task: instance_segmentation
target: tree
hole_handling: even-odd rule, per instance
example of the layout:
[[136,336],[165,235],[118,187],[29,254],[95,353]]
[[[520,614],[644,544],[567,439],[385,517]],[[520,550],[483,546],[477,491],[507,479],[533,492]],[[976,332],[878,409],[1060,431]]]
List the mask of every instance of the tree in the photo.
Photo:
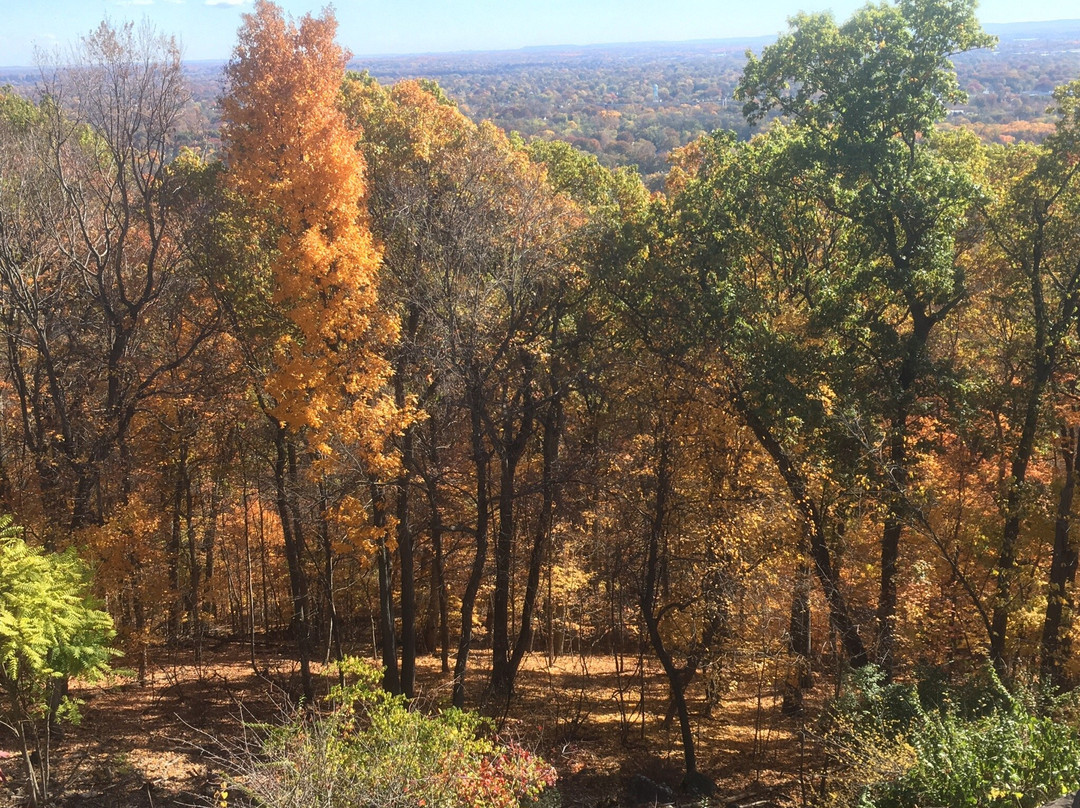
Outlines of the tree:
[[275,344],[277,368],[267,377],[267,392],[274,397],[273,415],[295,432],[308,427],[319,450],[328,455],[335,438],[362,454],[356,459],[365,468],[380,473],[395,465],[385,449],[386,438],[399,426],[392,397],[381,394],[391,371],[380,350],[396,337],[396,322],[377,306],[379,256],[364,217],[364,163],[337,100],[348,54],[332,41],[337,26],[332,14],[302,18],[298,26],[285,21],[279,8],[264,0],[246,17],[227,73],[230,85],[224,100],[223,136],[231,186],[269,219],[275,251],[271,261],[275,302],[281,306],[288,325]]
[[985,209],[992,235],[985,258],[989,267],[999,267],[1002,288],[998,294],[1007,310],[998,314],[1011,324],[1011,339],[1001,340],[997,364],[1004,419],[1011,426],[1005,430],[1007,444],[999,449],[1008,459],[1008,472],[1001,481],[1002,534],[995,564],[995,589],[990,630],[989,655],[1000,673],[1006,670],[1006,647],[1023,523],[1032,506],[1031,468],[1038,458],[1041,442],[1050,420],[1064,460],[1065,481],[1059,496],[1050,569],[1049,593],[1042,639],[1042,668],[1044,676],[1060,686],[1070,598],[1067,592],[1076,571],[1076,549],[1069,535],[1075,482],[1076,442],[1069,429],[1074,425],[1055,417],[1049,406],[1058,398],[1071,359],[1070,340],[1080,316],[1080,251],[1075,232],[1080,192],[1078,87],[1077,83],[1056,90],[1059,118],[1056,132],[1040,147],[1017,146],[992,150],[987,180],[993,192]]
[[[442,429],[457,416],[471,463],[471,501],[463,505],[476,548],[462,601],[462,626],[455,669],[455,704],[464,703],[464,676],[472,643],[473,615],[490,548],[495,570],[492,625],[493,687],[507,693],[530,641],[531,624],[548,528],[534,535],[518,638],[511,637],[513,557],[521,533],[522,473],[546,417],[557,419],[556,393],[542,389],[557,361],[551,333],[561,322],[579,275],[564,248],[567,234],[577,222],[575,206],[548,186],[543,172],[522,147],[489,124],[474,125],[435,88],[407,81],[385,90],[365,76],[356,76],[345,88],[351,116],[365,131],[361,143],[372,167],[372,223],[386,247],[387,300],[396,302],[404,336],[395,357],[400,399],[411,393],[430,418],[424,430],[407,430],[403,444],[405,472],[397,487],[398,553],[402,568],[402,669],[408,683],[414,637],[412,548],[417,524],[428,522],[433,542],[440,542],[446,520],[433,510],[430,520],[415,520],[408,502],[411,474],[425,478],[428,504],[435,509],[448,469],[435,461]],[[558,452],[554,428],[546,432],[547,466],[550,472]],[[392,655],[384,648],[384,660],[390,668]],[[554,502],[550,478],[546,496]]]
[[869,659],[841,577],[835,548],[853,501],[859,499],[864,484],[847,462],[853,451],[840,420],[834,418],[834,370],[843,366],[841,347],[811,322],[825,280],[836,275],[843,262],[844,221],[816,199],[810,184],[817,175],[807,172],[792,182],[802,142],[798,131],[779,126],[747,143],[737,143],[728,132],[705,137],[681,154],[669,179],[669,201],[656,209],[657,231],[650,235],[649,257],[613,290],[648,346],[691,370],[700,383],[716,389],[752,432],[774,464],[804,522],[809,555],[828,604],[831,624],[851,665],[861,666]]
[[50,727],[59,714],[70,713],[74,706],[69,702],[54,702],[55,682],[77,675],[91,680],[106,673],[112,653],[109,645],[114,635],[111,620],[89,595],[89,571],[71,550],[59,555],[28,546],[9,516],[0,516],[0,705],[0,724],[17,738],[29,783],[29,797],[34,808],[48,801],[50,782]]
[[854,226],[848,238],[854,249],[845,272],[831,282],[829,316],[838,324],[837,335],[862,367],[854,370],[851,404],[864,398],[863,417],[872,423],[885,448],[877,474],[883,506],[876,656],[887,671],[894,665],[898,566],[901,535],[918,507],[907,498],[914,479],[913,429],[935,380],[944,371],[934,367],[928,348],[932,334],[965,297],[960,230],[976,194],[972,180],[936,152],[928,135],[945,114],[945,104],[963,100],[949,56],[992,44],[993,39],[982,32],[970,0],[902,0],[894,5],[866,6],[839,27],[828,14],[796,15],[789,32],[764,50],[760,59],[751,55],[736,95],[745,102],[744,112],[752,123],[776,109],[806,136],[801,145],[801,162],[818,184],[815,193],[828,209],[838,212]]
[[[331,13],[287,23],[279,7],[261,0],[244,20],[228,71],[229,89],[223,101],[223,129],[229,185],[263,221],[260,242],[268,252],[269,287],[280,314],[268,351],[272,362],[260,384],[265,411],[275,432],[278,507],[289,559],[297,633],[309,692],[309,604],[303,562],[305,542],[296,489],[300,478],[295,440],[305,440],[315,456],[315,477],[337,471],[353,475],[352,488],[342,496],[363,498],[368,484],[393,474],[397,464],[387,440],[404,425],[400,410],[385,389],[392,370],[382,351],[396,338],[396,320],[377,304],[379,253],[373,243],[364,212],[364,160],[355,147],[356,139],[337,103],[348,53],[333,42],[337,24]],[[386,541],[377,500],[374,504],[377,541]],[[371,532],[369,525],[352,522],[348,529]],[[353,507],[338,513],[357,513]]]
[[[4,150],[0,216],[0,283],[7,366],[18,404],[23,442],[33,458],[40,507],[53,538],[62,525],[78,528],[101,525],[132,491],[129,436],[141,406],[163,392],[163,379],[198,351],[217,330],[216,313],[200,304],[201,287],[177,246],[178,222],[168,175],[177,121],[187,100],[176,42],[145,27],[101,25],[68,54],[65,66],[46,74],[37,106],[6,97],[0,147]],[[163,331],[171,331],[169,352],[157,351]]]

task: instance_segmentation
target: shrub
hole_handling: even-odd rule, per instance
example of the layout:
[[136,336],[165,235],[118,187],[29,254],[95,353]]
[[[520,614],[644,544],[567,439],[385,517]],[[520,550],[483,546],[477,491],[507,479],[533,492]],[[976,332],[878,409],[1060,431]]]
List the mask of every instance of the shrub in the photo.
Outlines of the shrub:
[[832,795],[833,804],[851,804],[866,808],[903,808],[919,806],[946,806],[956,808],[1026,808],[1042,804],[1080,786],[1080,728],[1063,718],[1065,703],[1043,700],[1044,708],[1029,691],[1008,692],[990,671],[981,679],[952,690],[936,681],[929,688],[927,678],[913,685],[885,683],[881,670],[871,667],[854,674],[849,692],[835,705],[828,737],[832,751],[844,770],[841,786]]
[[329,709],[325,713],[300,712],[280,727],[255,727],[256,741],[235,771],[236,784],[259,804],[281,808],[319,806],[330,808],[405,808],[519,808],[542,800],[548,805],[556,774],[551,766],[516,743],[495,741],[488,722],[474,714],[450,708],[432,716],[411,709],[401,697],[393,697],[380,688],[381,672],[358,659],[343,662],[343,673],[351,682],[331,690]]
[[0,516],[0,724],[16,736],[28,778],[28,795],[33,806],[45,802],[48,796],[50,775],[49,762],[51,724],[60,718],[77,718],[74,701],[61,697],[59,685],[74,675],[90,679],[104,674],[113,651],[108,647],[114,635],[111,618],[89,598],[89,571],[73,552],[51,553],[27,545],[9,516]]

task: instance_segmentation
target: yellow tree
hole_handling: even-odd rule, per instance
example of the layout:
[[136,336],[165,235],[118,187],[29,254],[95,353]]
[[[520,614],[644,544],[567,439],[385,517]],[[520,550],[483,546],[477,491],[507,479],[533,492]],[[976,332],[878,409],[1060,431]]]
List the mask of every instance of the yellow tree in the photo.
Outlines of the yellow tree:
[[231,89],[224,100],[223,134],[231,182],[270,222],[277,252],[270,264],[274,282],[274,302],[281,305],[292,328],[282,329],[276,347],[276,366],[267,379],[267,391],[276,399],[273,414],[293,430],[309,428],[326,454],[332,436],[360,449],[365,467],[378,472],[389,467],[384,442],[399,420],[392,398],[382,393],[391,368],[380,350],[396,338],[396,321],[377,307],[377,277],[380,260],[364,215],[364,160],[355,148],[356,136],[336,106],[348,54],[333,41],[337,23],[329,11],[319,18],[303,17],[297,25],[285,20],[277,5],[260,0],[239,31],[239,41],[227,71]]
[[[261,0],[244,20],[227,74],[230,87],[223,103],[223,134],[230,186],[254,211],[263,231],[256,235],[268,254],[269,285],[281,318],[268,346],[269,366],[261,372],[261,400],[276,434],[278,507],[285,539],[294,601],[294,620],[304,665],[309,631],[307,587],[302,565],[304,542],[299,507],[295,500],[296,440],[305,439],[317,460],[313,470],[321,475],[347,468],[354,480],[383,478],[394,473],[395,461],[387,442],[403,420],[387,387],[391,368],[382,351],[396,339],[396,321],[378,308],[377,289],[380,255],[369,230],[365,210],[364,160],[354,147],[357,139],[337,105],[348,54],[333,41],[337,23],[329,10],[317,19],[307,14],[296,23],[286,20],[278,6]],[[344,507],[339,513],[362,513],[362,508]]]

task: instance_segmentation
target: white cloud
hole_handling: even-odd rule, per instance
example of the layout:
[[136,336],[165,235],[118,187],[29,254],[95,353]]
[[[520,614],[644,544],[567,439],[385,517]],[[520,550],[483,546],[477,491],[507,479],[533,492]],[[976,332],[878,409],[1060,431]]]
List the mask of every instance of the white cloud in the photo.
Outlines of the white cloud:
[[205,5],[210,6],[235,6],[242,5],[248,2],[248,0],[205,0]]

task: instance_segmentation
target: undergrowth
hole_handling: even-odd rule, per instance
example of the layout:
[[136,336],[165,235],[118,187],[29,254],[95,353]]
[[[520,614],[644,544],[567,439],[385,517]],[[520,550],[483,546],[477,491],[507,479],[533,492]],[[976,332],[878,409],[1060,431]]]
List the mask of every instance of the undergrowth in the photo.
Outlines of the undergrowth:
[[1080,729],[1077,722],[1077,700],[1075,696],[1051,697],[1029,688],[1006,689],[991,669],[957,686],[949,686],[938,672],[930,671],[913,683],[887,683],[881,669],[871,666],[852,673],[850,685],[830,711],[826,742],[840,773],[826,795],[826,805],[865,808],[921,808],[932,805],[953,808],[1032,808],[1080,787]]
[[280,726],[249,726],[254,739],[233,766],[232,782],[224,785],[215,797],[219,808],[238,802],[285,808],[522,808],[559,805],[554,768],[515,742],[497,738],[487,720],[475,714],[450,708],[431,715],[410,708],[403,698],[389,695],[379,685],[382,673],[364,661],[352,659],[341,664],[346,684],[332,689],[326,711],[299,711]]

